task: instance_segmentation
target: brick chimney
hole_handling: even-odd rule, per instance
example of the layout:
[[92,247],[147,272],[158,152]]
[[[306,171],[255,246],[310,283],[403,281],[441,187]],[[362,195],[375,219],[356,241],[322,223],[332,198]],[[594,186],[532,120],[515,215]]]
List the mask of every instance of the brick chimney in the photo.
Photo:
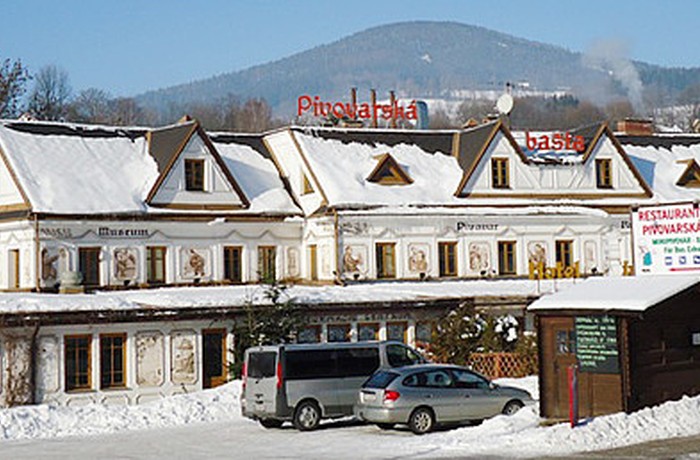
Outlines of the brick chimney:
[[617,126],[617,131],[623,134],[637,136],[650,136],[654,134],[653,120],[649,119],[639,119],[627,118],[621,121],[618,121]]

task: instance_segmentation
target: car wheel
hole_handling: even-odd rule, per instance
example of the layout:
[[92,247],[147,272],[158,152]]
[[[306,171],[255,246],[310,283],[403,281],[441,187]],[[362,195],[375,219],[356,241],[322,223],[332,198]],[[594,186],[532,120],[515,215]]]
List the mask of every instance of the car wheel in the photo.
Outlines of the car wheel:
[[382,430],[390,430],[394,428],[395,424],[391,423],[377,423],[376,425]]
[[509,416],[514,414],[517,412],[524,406],[522,402],[515,400],[511,401],[509,401],[504,407],[502,411],[502,413]]
[[279,428],[281,427],[283,423],[281,420],[273,419],[260,419],[259,422],[262,427],[270,429],[275,428]]
[[321,413],[319,406],[314,401],[304,401],[297,406],[294,414],[293,423],[296,428],[301,431],[310,431],[316,429],[320,423]]
[[431,409],[425,407],[421,407],[414,410],[410,416],[408,425],[413,433],[420,435],[430,432],[434,428],[435,420],[434,415]]

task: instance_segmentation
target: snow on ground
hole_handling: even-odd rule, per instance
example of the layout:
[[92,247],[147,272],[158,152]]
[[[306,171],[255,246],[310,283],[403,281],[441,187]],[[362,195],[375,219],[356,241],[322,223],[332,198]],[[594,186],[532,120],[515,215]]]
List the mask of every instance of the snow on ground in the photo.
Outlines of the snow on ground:
[[[420,458],[501,456],[526,458],[605,449],[666,438],[700,434],[700,397],[685,398],[631,414],[620,413],[593,419],[574,429],[565,424],[543,427],[535,407],[528,407],[511,417],[497,416],[479,425],[439,431],[423,436],[414,436],[404,429],[382,431],[375,427],[346,422],[327,423],[324,429],[309,433],[301,433],[288,427],[278,430],[266,430],[254,422],[241,417],[239,404],[240,382],[236,381],[213,390],[167,398],[160,401],[139,406],[106,406],[62,407],[36,406],[0,410],[0,451],[17,458],[33,458],[38,453],[49,453],[57,458],[90,457],[114,448],[131,458],[167,458],[173,454],[190,458],[208,458],[212,455],[228,455],[233,451],[245,458],[322,458],[332,455],[337,458],[397,458],[411,456]],[[538,397],[536,376],[522,379],[501,379],[497,383],[525,388]],[[35,438],[53,438],[44,441]]]
[[0,410],[0,441],[34,438],[47,438],[104,434],[132,430],[141,430],[229,420],[240,417],[239,397],[241,388],[240,381],[235,381],[216,389],[169,397],[148,404],[127,406],[93,404],[77,407],[47,405],[25,406]]

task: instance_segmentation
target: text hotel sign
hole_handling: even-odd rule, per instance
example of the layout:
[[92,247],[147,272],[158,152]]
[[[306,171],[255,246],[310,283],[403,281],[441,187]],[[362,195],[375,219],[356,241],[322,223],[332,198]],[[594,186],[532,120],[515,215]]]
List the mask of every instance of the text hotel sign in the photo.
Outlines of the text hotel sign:
[[632,212],[632,231],[634,246],[634,265],[637,269],[637,275],[700,272],[700,210],[696,204],[690,203],[641,207]]

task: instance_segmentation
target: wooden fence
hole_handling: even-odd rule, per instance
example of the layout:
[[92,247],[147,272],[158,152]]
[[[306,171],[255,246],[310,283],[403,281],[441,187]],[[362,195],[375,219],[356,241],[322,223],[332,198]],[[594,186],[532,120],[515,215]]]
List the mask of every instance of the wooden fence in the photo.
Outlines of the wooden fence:
[[516,378],[538,373],[537,358],[514,353],[500,352],[492,352],[490,353],[471,353],[469,360],[469,365],[476,371],[492,379],[505,377]]

